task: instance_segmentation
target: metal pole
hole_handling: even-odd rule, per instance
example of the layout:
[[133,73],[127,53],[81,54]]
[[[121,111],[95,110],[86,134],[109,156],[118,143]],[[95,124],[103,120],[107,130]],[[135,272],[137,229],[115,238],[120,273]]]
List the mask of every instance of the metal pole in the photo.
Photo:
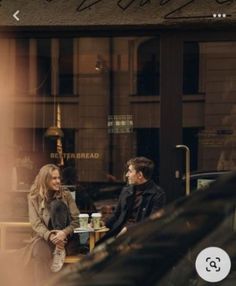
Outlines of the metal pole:
[[185,151],[185,174],[186,186],[185,193],[186,191],[186,196],[189,196],[190,194],[190,148],[189,150],[188,146],[184,145],[176,145],[176,148],[179,149],[184,149]]

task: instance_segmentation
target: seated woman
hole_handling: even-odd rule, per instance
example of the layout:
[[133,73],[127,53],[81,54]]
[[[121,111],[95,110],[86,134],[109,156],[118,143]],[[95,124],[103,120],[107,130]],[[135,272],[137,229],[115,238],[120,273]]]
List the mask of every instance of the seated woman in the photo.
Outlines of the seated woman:
[[57,272],[62,268],[66,254],[66,250],[70,254],[79,250],[79,239],[73,233],[75,228],[79,226],[79,220],[78,219],[79,211],[74,200],[69,191],[61,186],[60,172],[58,166],[51,164],[47,164],[41,168],[32,186],[28,197],[29,211],[29,219],[33,229],[36,233],[27,249],[28,249],[28,258],[33,259],[34,267],[34,275],[37,281],[41,281],[42,285],[42,279],[48,278],[51,272]]

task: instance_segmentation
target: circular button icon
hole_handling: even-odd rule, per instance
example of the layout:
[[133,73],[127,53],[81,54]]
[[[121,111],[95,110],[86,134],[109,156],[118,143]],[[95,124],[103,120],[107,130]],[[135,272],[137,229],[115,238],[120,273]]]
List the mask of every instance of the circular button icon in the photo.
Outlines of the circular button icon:
[[218,247],[208,247],[201,251],[198,255],[195,264],[196,270],[199,276],[204,280],[208,282],[218,282],[222,280],[229,274],[231,267],[231,261],[229,255],[222,249]]

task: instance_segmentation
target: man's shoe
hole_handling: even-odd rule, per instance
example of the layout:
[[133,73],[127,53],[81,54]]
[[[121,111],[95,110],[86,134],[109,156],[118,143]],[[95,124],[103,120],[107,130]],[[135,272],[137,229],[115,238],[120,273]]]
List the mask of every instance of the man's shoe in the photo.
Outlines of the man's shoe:
[[56,248],[53,253],[53,258],[52,262],[51,269],[52,272],[56,272],[60,271],[63,266],[65,260],[66,254],[65,249],[61,250]]

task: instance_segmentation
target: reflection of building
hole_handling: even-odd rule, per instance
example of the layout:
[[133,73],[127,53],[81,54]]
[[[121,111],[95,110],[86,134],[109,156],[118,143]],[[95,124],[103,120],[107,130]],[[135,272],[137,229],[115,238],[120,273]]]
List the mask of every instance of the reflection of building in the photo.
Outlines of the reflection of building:
[[[121,14],[116,6],[116,28],[112,27],[113,20],[109,18],[109,24],[104,24],[102,11],[91,23],[105,25],[104,31],[90,26],[81,31],[80,27],[63,27],[48,31],[41,27],[37,33],[33,28],[3,35],[0,40],[0,54],[1,68],[6,66],[7,74],[11,75],[8,94],[14,95],[15,100],[14,111],[10,114],[14,130],[10,140],[19,158],[29,157],[36,169],[46,162],[56,162],[56,142],[44,137],[45,131],[53,122],[54,94],[61,108],[61,124],[64,134],[62,141],[64,154],[65,166],[75,165],[79,171],[80,181],[107,181],[107,173],[115,176],[118,180],[122,179],[124,163],[132,156],[145,155],[154,159],[157,164],[155,176],[159,175],[162,186],[169,192],[171,197],[178,185],[175,174],[183,172],[184,168],[175,148],[177,144],[183,143],[190,146],[192,169],[215,169],[227,134],[222,135],[217,131],[233,129],[226,116],[235,116],[232,106],[236,103],[235,95],[236,85],[235,55],[236,36],[229,31],[225,32],[228,23],[234,24],[234,18],[227,19],[227,24],[221,23],[216,33],[206,29],[203,31],[197,28],[206,23],[203,17],[191,18],[191,13],[205,16],[208,6],[204,10],[200,4],[197,10],[179,10],[180,14],[189,18],[174,20],[182,25],[171,30],[172,20],[164,17],[164,8],[171,12],[176,3],[167,3],[160,8],[157,0],[155,4],[146,5],[143,14],[135,14],[131,7]],[[82,15],[74,24],[90,25],[89,19]],[[184,33],[182,28],[189,29],[189,23],[195,27],[194,31]],[[207,134],[203,141],[212,144],[199,144],[202,134]],[[229,13],[234,4],[223,6]],[[142,32],[136,31],[142,22]],[[125,18],[130,12],[134,17]],[[116,120],[122,116],[127,119]],[[154,8],[158,9],[153,17]],[[8,81],[4,72],[4,81]],[[125,26],[128,22],[132,26]],[[217,23],[213,22],[215,28]]]
[[[65,154],[73,153],[100,154],[96,159],[91,156],[80,158],[76,155],[64,156],[65,164],[76,164],[80,172],[80,180],[85,181],[101,181],[106,179],[106,173],[112,173],[121,179],[125,160],[137,154],[137,150],[151,157],[158,156],[158,146],[153,146],[148,142],[159,129],[160,125],[160,88],[159,84],[160,72],[160,54],[159,49],[160,39],[151,37],[125,38],[118,37],[112,40],[108,38],[91,38],[47,39],[29,38],[9,40],[9,45],[13,46],[11,56],[15,57],[16,61],[12,68],[16,76],[15,88],[16,94],[14,144],[21,149],[22,156],[30,156],[38,166],[49,160],[53,160],[52,154],[56,152],[55,141],[45,138],[44,133],[53,120],[54,99],[51,94],[57,94],[56,100],[61,103],[62,128],[64,132],[63,147]],[[193,61],[189,63],[189,44],[185,53],[186,61],[185,65],[187,69],[193,68],[197,70],[197,64]],[[145,129],[146,142],[143,142],[144,148],[140,147],[137,141]],[[97,54],[102,64],[106,63],[106,69],[97,69]],[[114,120],[112,131],[109,131],[109,121],[113,116]],[[189,87],[185,86],[186,92]],[[197,57],[198,53],[192,56]]]

